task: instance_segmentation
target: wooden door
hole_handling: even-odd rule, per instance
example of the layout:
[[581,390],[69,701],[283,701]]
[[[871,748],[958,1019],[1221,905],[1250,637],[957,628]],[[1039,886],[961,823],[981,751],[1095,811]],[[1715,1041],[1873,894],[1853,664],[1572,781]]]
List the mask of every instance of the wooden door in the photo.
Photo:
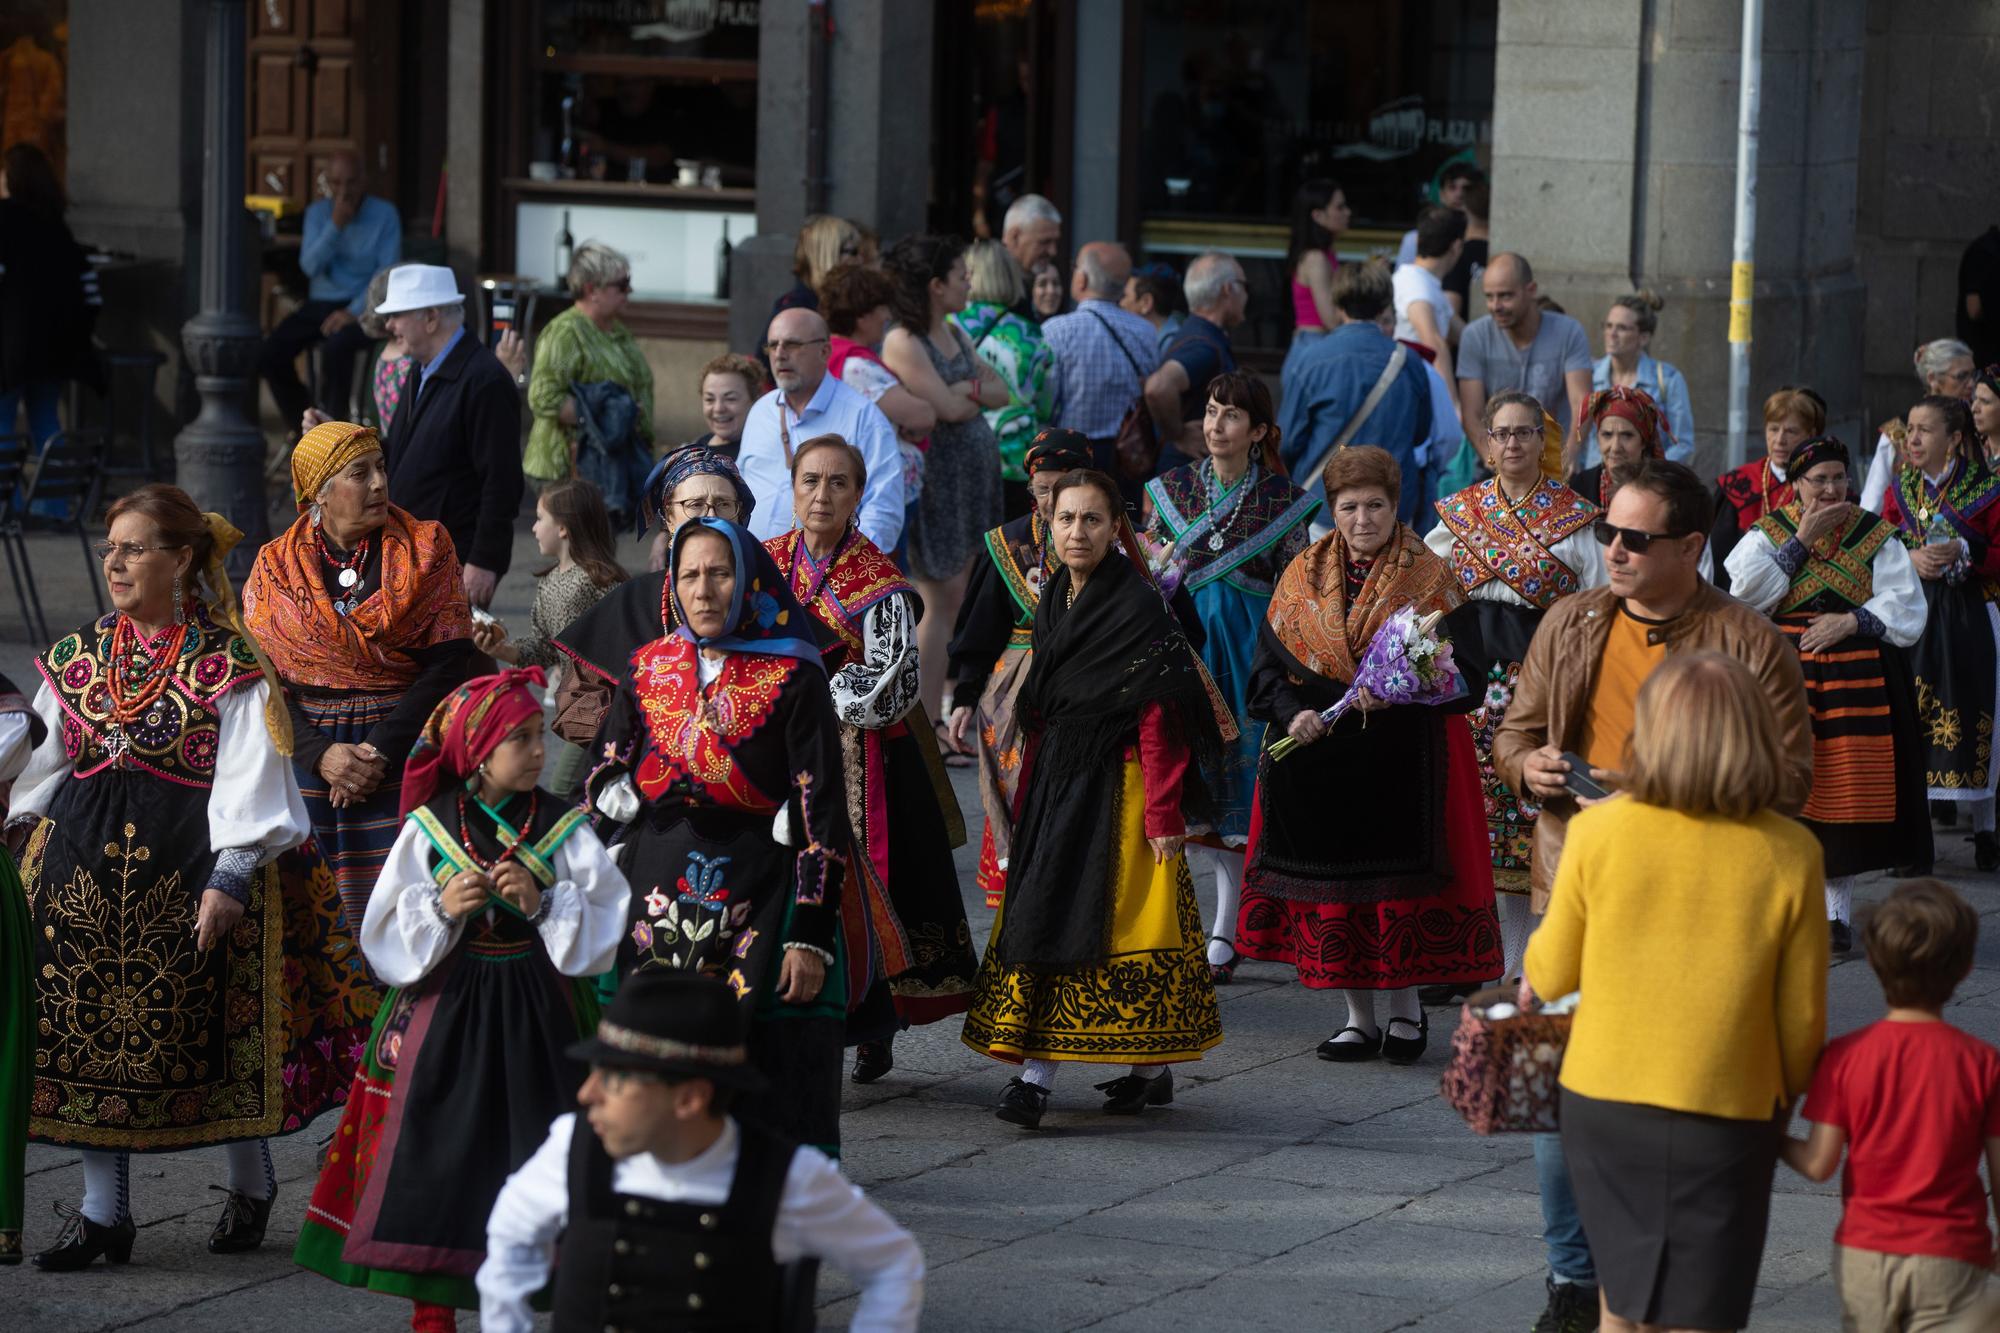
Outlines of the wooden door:
[[356,151],[362,159],[370,193],[393,199],[396,165],[393,100],[397,69],[394,5],[364,0],[249,0],[247,192],[280,196],[298,210],[325,194],[323,177],[330,154],[343,147]]

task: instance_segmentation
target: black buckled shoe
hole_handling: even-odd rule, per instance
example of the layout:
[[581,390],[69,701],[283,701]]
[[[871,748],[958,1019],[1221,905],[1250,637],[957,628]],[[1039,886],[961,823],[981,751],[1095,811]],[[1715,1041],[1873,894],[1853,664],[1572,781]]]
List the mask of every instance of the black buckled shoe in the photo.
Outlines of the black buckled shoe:
[[1106,1093],[1103,1113],[1115,1115],[1137,1115],[1146,1107],[1170,1104],[1173,1099],[1172,1069],[1170,1067],[1151,1077],[1130,1073],[1108,1082],[1094,1085],[1095,1090]]
[[1049,1091],[1016,1076],[1003,1091],[995,1116],[1003,1121],[1030,1129],[1038,1129],[1047,1107]]
[[850,1080],[857,1085],[871,1084],[888,1074],[894,1068],[893,1051],[891,1042],[860,1042],[855,1049],[855,1057]]
[[1208,963],[1212,982],[1216,986],[1232,984],[1233,974],[1241,959],[1231,939],[1217,935],[1211,935],[1208,941],[1224,943],[1229,952],[1229,957],[1224,963]]
[[[1428,1016],[1420,1014],[1417,1020],[1392,1016],[1385,1022],[1381,1042],[1381,1053],[1384,1059],[1393,1064],[1406,1065],[1416,1062],[1426,1052],[1428,1041]],[[1418,1035],[1414,1037],[1398,1037],[1391,1035],[1391,1030],[1397,1023],[1417,1030]]]
[[[1323,1060],[1347,1063],[1360,1062],[1376,1058],[1381,1054],[1382,1038],[1380,1034],[1370,1034],[1350,1024],[1338,1030],[1316,1048],[1316,1054]],[[1338,1039],[1346,1033],[1358,1033],[1363,1039],[1356,1042],[1343,1042]]]
[[78,1207],[58,1202],[55,1206],[56,1213],[66,1219],[53,1247],[34,1255],[33,1262],[36,1267],[46,1272],[70,1272],[84,1269],[102,1255],[109,1263],[121,1265],[129,1261],[136,1235],[136,1226],[130,1215],[114,1225],[101,1225],[86,1217]]
[[218,1254],[241,1253],[255,1250],[262,1244],[275,1195],[263,1200],[255,1200],[241,1193],[222,1186],[209,1186],[210,1190],[224,1191],[227,1195],[222,1213],[208,1240],[208,1251]]

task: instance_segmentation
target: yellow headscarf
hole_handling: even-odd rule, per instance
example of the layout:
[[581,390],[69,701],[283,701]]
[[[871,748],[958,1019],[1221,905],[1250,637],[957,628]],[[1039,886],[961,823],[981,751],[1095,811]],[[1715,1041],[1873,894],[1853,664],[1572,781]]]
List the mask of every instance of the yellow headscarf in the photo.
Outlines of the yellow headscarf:
[[1566,474],[1564,463],[1564,436],[1560,425],[1554,417],[1544,409],[1542,421],[1544,444],[1539,466],[1544,476],[1557,481],[1564,481]]
[[212,541],[212,551],[203,573],[214,595],[209,607],[214,618],[245,641],[262,671],[268,689],[265,711],[266,727],[279,754],[290,758],[293,752],[293,734],[280,680],[265,652],[247,627],[226,570],[225,557],[242,539],[243,533],[220,514],[205,511],[203,517]]
[[294,449],[291,464],[297,508],[301,513],[310,508],[323,486],[354,460],[370,452],[380,452],[382,448],[378,433],[372,428],[348,422],[327,421],[305,433]]

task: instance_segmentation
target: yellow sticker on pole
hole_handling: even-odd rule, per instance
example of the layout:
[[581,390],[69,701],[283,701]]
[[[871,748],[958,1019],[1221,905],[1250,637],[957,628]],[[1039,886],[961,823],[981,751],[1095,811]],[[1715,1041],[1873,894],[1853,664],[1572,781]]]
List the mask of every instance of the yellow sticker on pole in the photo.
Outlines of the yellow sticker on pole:
[[1751,342],[1752,299],[1754,284],[1754,264],[1747,262],[1732,263],[1732,281],[1728,341],[1733,344]]

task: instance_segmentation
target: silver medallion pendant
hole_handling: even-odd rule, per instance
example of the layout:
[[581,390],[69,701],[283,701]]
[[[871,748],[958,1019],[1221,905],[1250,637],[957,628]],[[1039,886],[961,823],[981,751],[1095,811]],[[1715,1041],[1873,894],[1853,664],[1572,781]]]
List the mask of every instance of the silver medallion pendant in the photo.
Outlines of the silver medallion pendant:
[[1211,534],[1207,541],[1208,549],[1214,552],[1219,552],[1224,549],[1225,542],[1223,534],[1219,531]]
[[344,568],[339,572],[337,580],[340,586],[344,589],[353,588],[360,580],[360,576],[357,570],[350,568]]
[[1042,590],[1045,580],[1045,572],[1042,568],[1038,567],[1027,572],[1027,581],[1032,590],[1038,593]]

